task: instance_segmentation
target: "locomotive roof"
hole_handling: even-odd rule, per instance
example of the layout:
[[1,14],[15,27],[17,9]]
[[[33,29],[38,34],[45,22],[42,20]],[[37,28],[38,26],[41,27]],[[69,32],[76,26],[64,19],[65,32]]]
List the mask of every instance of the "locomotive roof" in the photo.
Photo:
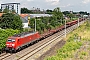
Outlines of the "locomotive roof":
[[25,32],[18,34],[13,35],[13,37],[23,37],[35,34],[37,32],[33,31],[27,31],[29,32]]

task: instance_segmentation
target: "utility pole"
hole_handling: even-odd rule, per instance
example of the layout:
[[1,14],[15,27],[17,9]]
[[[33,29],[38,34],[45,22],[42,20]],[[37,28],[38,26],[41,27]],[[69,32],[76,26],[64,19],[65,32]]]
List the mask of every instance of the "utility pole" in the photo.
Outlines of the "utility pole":
[[37,16],[35,19],[35,33],[36,31],[36,20]]
[[61,18],[61,24],[63,24],[63,18]]
[[65,20],[65,39],[66,37],[66,18]]
[[79,26],[79,17],[78,19],[78,28]]

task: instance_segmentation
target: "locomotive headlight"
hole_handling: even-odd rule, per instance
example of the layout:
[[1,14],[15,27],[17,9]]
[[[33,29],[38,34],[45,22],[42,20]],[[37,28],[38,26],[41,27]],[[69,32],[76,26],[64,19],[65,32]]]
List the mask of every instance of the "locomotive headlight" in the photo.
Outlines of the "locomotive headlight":
[[12,46],[15,46],[15,44],[12,44]]
[[5,44],[8,45],[10,44]]

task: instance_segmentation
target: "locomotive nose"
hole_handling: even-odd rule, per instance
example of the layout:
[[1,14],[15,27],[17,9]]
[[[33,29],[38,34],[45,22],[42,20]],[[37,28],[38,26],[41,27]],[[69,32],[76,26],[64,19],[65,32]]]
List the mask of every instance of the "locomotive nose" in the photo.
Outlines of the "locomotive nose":
[[14,50],[15,45],[16,44],[12,43],[7,42],[6,45],[5,51],[6,50],[11,51],[9,50]]
[[13,43],[7,43],[6,46],[9,47],[14,47],[16,45]]
[[6,46],[9,47],[14,47],[15,45],[15,40],[11,39],[8,39],[6,43]]

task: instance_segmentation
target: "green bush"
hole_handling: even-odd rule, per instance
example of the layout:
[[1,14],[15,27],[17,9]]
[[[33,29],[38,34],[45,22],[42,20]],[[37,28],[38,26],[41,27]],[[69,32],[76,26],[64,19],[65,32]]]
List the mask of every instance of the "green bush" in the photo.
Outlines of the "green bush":
[[0,24],[0,28],[5,29],[13,29],[16,30],[14,29],[22,30],[23,28],[22,20],[21,20],[19,15],[17,15],[10,13],[6,13],[1,16]]
[[0,49],[4,48],[5,46],[6,41],[8,37],[13,35],[19,33],[19,30],[7,29],[3,30],[5,29],[0,29]]

